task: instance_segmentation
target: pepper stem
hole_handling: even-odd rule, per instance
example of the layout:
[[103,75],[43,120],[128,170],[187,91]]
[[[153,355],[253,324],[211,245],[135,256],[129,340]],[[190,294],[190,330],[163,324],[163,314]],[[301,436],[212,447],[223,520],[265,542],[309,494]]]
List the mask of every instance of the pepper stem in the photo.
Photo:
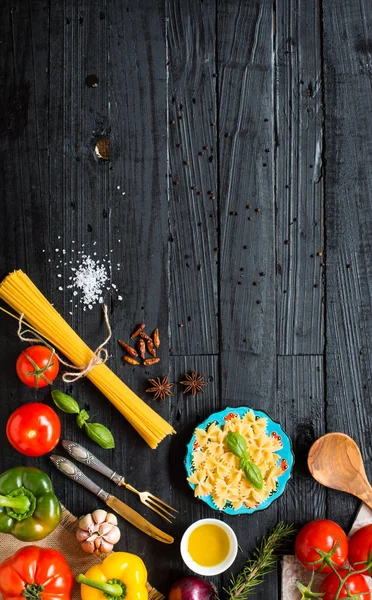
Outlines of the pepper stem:
[[6,507],[7,514],[18,521],[21,521],[33,515],[36,507],[36,499],[32,492],[24,487],[20,487],[5,495],[0,495],[0,506]]
[[86,577],[82,574],[79,574],[76,579],[77,583],[81,583],[93,588],[101,591],[105,594],[107,598],[113,597],[114,598],[125,598],[126,592],[126,587],[124,583],[118,580],[114,580],[116,583],[109,583],[111,582],[104,583],[96,581],[92,579]]
[[26,513],[29,509],[31,504],[30,500],[26,495],[14,496],[15,497],[9,496],[4,496],[0,495],[0,506],[7,507],[13,509],[13,511],[21,514]]

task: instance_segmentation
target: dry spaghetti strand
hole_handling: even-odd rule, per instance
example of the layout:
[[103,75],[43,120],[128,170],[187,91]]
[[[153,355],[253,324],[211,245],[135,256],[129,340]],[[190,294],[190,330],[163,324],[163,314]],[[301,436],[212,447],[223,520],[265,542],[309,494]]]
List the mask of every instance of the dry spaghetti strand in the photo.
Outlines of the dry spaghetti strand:
[[[49,302],[23,271],[17,270],[7,276],[0,284],[0,297],[12,307],[19,314],[23,313],[27,323],[55,347],[79,369],[91,363],[94,353],[68,324]],[[86,375],[94,384],[126,418],[144,439],[151,448],[155,448],[164,437],[175,432],[172,426],[144,402],[111,371],[106,364],[98,364],[89,371]]]

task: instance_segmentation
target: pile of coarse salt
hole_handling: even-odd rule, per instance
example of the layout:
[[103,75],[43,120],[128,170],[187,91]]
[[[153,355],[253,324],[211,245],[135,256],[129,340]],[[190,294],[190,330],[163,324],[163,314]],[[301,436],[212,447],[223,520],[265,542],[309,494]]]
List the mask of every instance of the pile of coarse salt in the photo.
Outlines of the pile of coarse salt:
[[[107,254],[101,259],[97,258],[97,253],[95,250],[92,256],[83,249],[78,251],[74,246],[71,250],[71,258],[67,258],[67,251],[64,249],[55,248],[55,252],[59,260],[55,268],[69,267],[71,272],[68,278],[68,283],[65,287],[73,291],[73,297],[70,301],[77,309],[78,305],[77,302],[83,305],[83,310],[92,309],[97,302],[101,304],[104,302],[104,293],[107,291],[113,291],[117,293],[117,286],[111,282],[112,266],[109,256]],[[62,292],[64,288],[61,284],[57,289]],[[121,301],[123,296],[117,295],[117,299]],[[117,270],[120,271],[120,263],[117,263]],[[62,278],[62,274],[59,272],[56,277]],[[94,247],[97,242],[93,242]],[[51,262],[50,257],[47,261]]]
[[[73,293],[74,297],[78,295],[78,289],[81,293],[81,302],[91,310],[96,302],[103,303],[103,298],[102,293],[109,279],[106,267],[103,263],[101,265],[99,260],[95,260],[88,255],[82,255],[80,265],[76,268],[74,267],[70,270],[74,271],[74,275],[69,277],[70,281],[72,278],[72,283],[67,286],[68,289],[76,288]],[[113,285],[114,289],[117,286]]]

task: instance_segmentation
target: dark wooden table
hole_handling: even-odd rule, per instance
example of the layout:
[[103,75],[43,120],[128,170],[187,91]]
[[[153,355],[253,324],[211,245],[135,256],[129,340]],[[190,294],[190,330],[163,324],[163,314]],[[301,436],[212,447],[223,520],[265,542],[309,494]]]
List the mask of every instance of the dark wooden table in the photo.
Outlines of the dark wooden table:
[[[120,548],[140,554],[148,565],[150,581],[166,594],[171,582],[185,570],[177,548],[182,532],[194,519],[217,515],[194,498],[186,483],[183,462],[185,446],[195,425],[217,409],[245,404],[269,412],[292,437],[297,460],[294,475],[284,495],[267,510],[247,517],[225,518],[236,530],[242,551],[233,568],[238,571],[258,537],[268,532],[279,520],[302,522],[327,515],[347,528],[358,506],[351,497],[322,489],[306,472],[306,453],[312,442],[325,431],[345,431],[360,444],[371,476],[371,385],[372,319],[371,310],[372,156],[372,49],[370,4],[365,0],[279,0],[130,1],[108,0],[0,1],[1,126],[1,215],[0,246],[1,276],[16,268],[23,268],[85,340],[95,347],[105,335],[100,306],[84,312],[81,304],[71,304],[72,290],[66,289],[72,266],[59,263],[62,249],[70,260],[73,248],[112,258],[112,279],[121,294],[107,293],[113,332],[110,366],[143,398],[176,427],[178,434],[152,452],[109,402],[86,381],[65,388],[100,421],[111,427],[118,443],[114,453],[90,445],[69,415],[61,415],[64,437],[87,443],[101,458],[123,472],[138,489],[148,488],[181,510],[172,529],[177,540],[173,547],[161,546],[122,521]],[[4,438],[5,420],[18,405],[37,400],[51,403],[49,390],[34,392],[17,381],[14,364],[22,346],[16,335],[16,322],[1,314],[1,470],[20,464],[38,465],[51,475],[60,499],[76,515],[101,504],[52,468],[48,458],[28,459],[16,454]],[[162,335],[161,364],[150,369],[125,366],[116,339],[127,336],[134,323],[144,320],[150,329],[158,326]],[[154,403],[145,392],[148,377],[168,374],[175,383],[193,369],[205,374],[210,385],[195,399],[183,395],[181,385],[166,403]],[[273,573],[252,598],[279,598],[279,575]],[[98,161],[94,147],[102,136],[110,139],[110,161]],[[159,520],[124,490],[119,495],[159,525]],[[114,492],[114,487],[96,474],[95,479]],[[220,588],[227,583],[228,574],[216,580]]]

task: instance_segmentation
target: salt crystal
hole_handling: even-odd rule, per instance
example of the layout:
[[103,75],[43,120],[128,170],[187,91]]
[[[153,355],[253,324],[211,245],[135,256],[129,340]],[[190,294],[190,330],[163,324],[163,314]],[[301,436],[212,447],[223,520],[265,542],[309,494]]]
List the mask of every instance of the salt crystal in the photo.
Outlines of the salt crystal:
[[58,290],[63,291],[63,287],[61,285],[60,287],[59,285]]
[[59,252],[59,249],[57,248],[56,247],[55,252]]
[[120,186],[118,184],[117,189],[120,190]]
[[113,282],[112,287],[112,288],[116,289],[117,287]]
[[125,194],[125,192],[122,192],[123,197]]
[[46,250],[44,249],[42,251],[44,254]]
[[73,312],[71,311],[68,312],[70,313],[68,314],[73,315]]
[[57,273],[57,277],[61,278],[62,276],[63,275],[59,273],[58,275]]
[[121,295],[119,295],[118,298],[119,302],[120,301],[123,299]]

